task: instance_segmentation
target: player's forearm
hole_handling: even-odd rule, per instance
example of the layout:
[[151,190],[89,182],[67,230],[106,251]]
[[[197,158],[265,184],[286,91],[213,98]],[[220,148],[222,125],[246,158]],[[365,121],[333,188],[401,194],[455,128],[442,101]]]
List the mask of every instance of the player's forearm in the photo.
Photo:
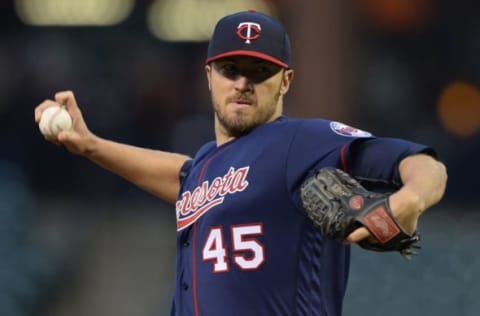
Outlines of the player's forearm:
[[179,173],[183,164],[189,157],[183,155],[138,147],[115,142],[97,137],[92,137],[89,141],[85,149],[81,154],[98,165],[126,179],[144,190],[153,194],[170,203],[174,203],[176,199],[180,185],[179,178]]
[[424,154],[418,154],[406,158],[400,163],[399,170],[403,185],[397,197],[403,199],[405,203],[411,203],[421,213],[438,202],[443,196],[445,191],[447,179],[447,174],[445,166],[440,162],[429,156]]

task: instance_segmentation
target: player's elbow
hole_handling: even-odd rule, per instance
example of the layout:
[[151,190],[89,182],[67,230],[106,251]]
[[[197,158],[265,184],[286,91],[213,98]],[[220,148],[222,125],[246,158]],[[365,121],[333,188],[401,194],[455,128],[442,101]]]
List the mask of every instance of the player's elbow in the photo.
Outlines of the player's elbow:
[[447,168],[445,164],[439,161],[436,161],[436,173],[438,177],[437,186],[437,202],[441,200],[443,197],[445,193],[447,185],[448,179],[448,175]]

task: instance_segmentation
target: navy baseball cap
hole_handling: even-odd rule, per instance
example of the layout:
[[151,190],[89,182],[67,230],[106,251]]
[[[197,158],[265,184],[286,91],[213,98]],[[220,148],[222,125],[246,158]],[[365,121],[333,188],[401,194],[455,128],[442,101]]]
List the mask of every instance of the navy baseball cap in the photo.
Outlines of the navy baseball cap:
[[271,62],[285,68],[289,68],[291,64],[291,47],[288,35],[282,24],[277,19],[253,10],[250,10],[225,16],[217,22],[212,36],[209,43],[206,63],[209,63],[218,59],[231,56],[251,56]]

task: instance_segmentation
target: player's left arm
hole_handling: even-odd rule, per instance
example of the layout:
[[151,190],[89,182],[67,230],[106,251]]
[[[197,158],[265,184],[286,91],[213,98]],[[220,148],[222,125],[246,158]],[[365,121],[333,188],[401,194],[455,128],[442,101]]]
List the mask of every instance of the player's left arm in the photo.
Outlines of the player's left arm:
[[[403,229],[410,233],[416,230],[419,218],[425,210],[439,202],[443,196],[446,188],[447,178],[447,172],[444,164],[432,157],[426,154],[416,154],[403,158],[399,165],[399,174],[403,184],[399,190],[394,193],[389,197],[389,201],[392,212]],[[364,228],[359,228],[350,234],[345,241],[352,243],[358,242],[369,236],[368,231]]]

